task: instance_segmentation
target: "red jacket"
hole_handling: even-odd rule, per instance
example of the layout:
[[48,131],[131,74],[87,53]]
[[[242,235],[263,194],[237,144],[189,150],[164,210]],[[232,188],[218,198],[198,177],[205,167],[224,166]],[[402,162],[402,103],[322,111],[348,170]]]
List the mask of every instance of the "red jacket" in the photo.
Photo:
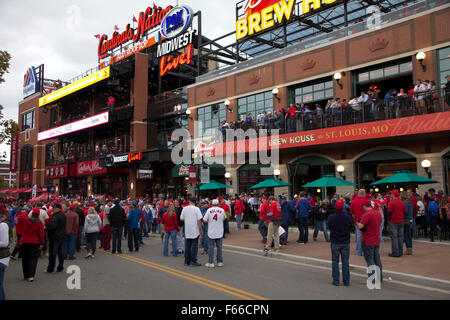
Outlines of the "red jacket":
[[360,197],[358,197],[352,201],[351,204],[351,214],[352,214],[354,218],[355,224],[357,224],[357,219],[362,217],[364,213],[363,204],[367,204],[371,205],[371,204],[370,200]]
[[245,209],[245,205],[243,200],[242,199],[238,201],[235,205],[235,214],[241,214],[243,213]]
[[44,244],[45,238],[44,227],[40,221],[38,220],[34,222],[29,218],[27,216],[24,218],[22,218],[22,235],[19,244],[27,243],[34,244]]
[[177,217],[175,213],[173,213],[171,218],[169,220],[169,213],[167,212],[163,214],[162,220],[163,225],[164,223],[164,230],[166,231],[170,231],[177,230],[178,228],[178,221]]
[[20,211],[15,217],[15,222],[16,234],[18,235],[22,235],[23,231],[23,220],[28,217],[28,213],[25,211]]
[[269,212],[269,208],[270,204],[268,200],[265,200],[262,204],[260,210],[260,214],[259,216],[260,220],[265,221],[267,220],[267,215]]

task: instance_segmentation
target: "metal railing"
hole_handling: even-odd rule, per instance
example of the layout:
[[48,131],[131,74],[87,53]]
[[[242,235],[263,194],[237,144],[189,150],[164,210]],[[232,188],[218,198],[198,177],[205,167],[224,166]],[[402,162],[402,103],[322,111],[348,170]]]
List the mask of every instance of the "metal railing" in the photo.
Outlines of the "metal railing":
[[[258,134],[260,129],[267,129],[270,136],[270,130],[275,129],[279,129],[281,134],[321,129],[341,126],[400,118],[439,112],[450,111],[450,92],[443,89],[428,92],[423,94],[418,94],[402,96],[395,96],[390,99],[373,101],[362,102],[354,105],[347,104],[343,106],[333,107],[324,108],[318,105],[302,110],[297,109],[296,116],[292,118],[286,117],[287,112],[275,112],[276,117],[252,118],[252,124],[248,125],[243,121],[236,121],[232,123],[229,129],[255,129]],[[226,138],[226,128],[219,128],[218,130]]]

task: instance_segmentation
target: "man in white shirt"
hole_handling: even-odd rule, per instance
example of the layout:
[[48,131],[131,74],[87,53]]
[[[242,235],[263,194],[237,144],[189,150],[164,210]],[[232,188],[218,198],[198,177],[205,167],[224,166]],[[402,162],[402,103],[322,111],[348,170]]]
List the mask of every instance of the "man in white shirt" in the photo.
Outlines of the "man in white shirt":
[[222,240],[224,232],[223,222],[227,219],[226,215],[224,210],[218,206],[219,202],[216,198],[212,202],[212,207],[208,209],[204,217],[203,216],[203,221],[208,224],[208,237],[209,243],[208,248],[209,262],[204,266],[214,268],[214,243],[217,248],[217,263],[218,267],[223,267],[222,244]]
[[358,103],[360,103],[364,117],[363,120],[365,121],[367,120],[370,109],[371,104],[368,102],[369,98],[369,96],[363,91],[362,91],[360,96],[358,99]]
[[184,265],[187,266],[191,265],[194,266],[202,266],[197,261],[198,245],[198,241],[199,237],[203,235],[202,228],[202,224],[201,222],[202,216],[201,212],[199,208],[195,206],[195,198],[191,198],[189,201],[189,206],[183,208],[180,218],[184,222],[185,240],[185,260]]
[[424,114],[426,113],[424,97],[425,95],[426,87],[423,82],[420,79],[416,81],[416,85],[414,88],[414,98],[416,105],[416,109],[419,114]]

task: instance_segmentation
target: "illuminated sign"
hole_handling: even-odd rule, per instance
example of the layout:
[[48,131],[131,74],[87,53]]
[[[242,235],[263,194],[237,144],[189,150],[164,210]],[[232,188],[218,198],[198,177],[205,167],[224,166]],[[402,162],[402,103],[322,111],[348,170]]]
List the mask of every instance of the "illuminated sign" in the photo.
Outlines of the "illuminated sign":
[[109,122],[109,112],[105,112],[100,114],[87,118],[65,125],[45,131],[38,133],[38,141],[41,141],[56,138],[56,137],[75,132],[81,130],[100,125],[104,124]]
[[157,53],[157,57],[159,58],[162,56],[164,56],[173,52],[181,49],[187,46],[193,42],[193,34],[196,32],[193,30],[189,30],[189,31],[180,36],[170,40],[164,42],[159,45],[158,44]]
[[178,68],[179,66],[192,63],[193,53],[193,45],[189,44],[187,48],[186,53],[182,53],[177,57],[176,58],[172,56],[164,57],[161,58],[160,67],[160,75],[163,76],[167,74],[170,71]]
[[93,74],[71,84],[53,92],[39,99],[39,107],[46,105],[64,97],[82,89],[101,81],[109,78],[110,74],[110,67],[107,67]]
[[[294,17],[294,8],[297,0],[247,0],[247,1],[243,8],[246,13],[246,16],[236,21],[236,39],[239,40],[257,33],[261,32],[278,24],[280,24],[285,20],[287,21]],[[336,0],[303,0],[302,5],[299,9],[299,16],[321,9],[322,4],[330,5],[338,1]]]
[[137,169],[137,179],[152,179],[153,177],[153,170],[143,170],[139,169],[138,171]]
[[191,26],[194,14],[193,10],[187,6],[177,6],[168,12],[164,18],[161,24],[161,30],[160,28],[161,35],[167,39],[172,39],[176,37],[184,32]]
[[107,173],[107,168],[105,167],[100,166],[99,161],[100,160],[90,160],[92,161],[88,161],[77,163],[77,175],[86,175],[103,174]]
[[136,153],[129,153],[128,157],[128,161],[129,163],[137,161],[139,161],[143,160],[143,154],[141,150],[140,152]]
[[155,5],[152,8],[148,7],[145,11],[140,13],[137,29],[132,29],[128,23],[124,32],[120,33],[116,31],[113,34],[111,39],[109,41],[107,35],[102,35],[100,38],[98,48],[98,58],[103,59],[109,56],[111,51],[122,46],[125,43],[129,41],[137,42],[150,30],[155,28],[160,25],[167,13],[172,10],[172,6],[169,6],[164,9]]
[[45,172],[45,178],[48,179],[64,178],[68,176],[68,166],[66,163],[65,165],[61,165],[57,166],[46,167]]
[[23,91],[23,97],[25,98],[38,92],[39,92],[39,83],[36,72],[35,67],[30,67],[27,71],[24,78]]

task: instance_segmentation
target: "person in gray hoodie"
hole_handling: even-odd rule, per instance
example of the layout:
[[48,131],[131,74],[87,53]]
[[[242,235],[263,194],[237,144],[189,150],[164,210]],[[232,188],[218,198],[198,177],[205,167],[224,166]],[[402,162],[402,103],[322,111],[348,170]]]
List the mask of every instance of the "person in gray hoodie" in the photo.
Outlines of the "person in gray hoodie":
[[102,223],[100,217],[94,208],[90,207],[87,215],[85,221],[84,228],[84,232],[87,238],[87,246],[88,254],[84,257],[89,259],[90,257],[94,258],[94,256],[96,249],[96,245],[98,234],[100,231]]

